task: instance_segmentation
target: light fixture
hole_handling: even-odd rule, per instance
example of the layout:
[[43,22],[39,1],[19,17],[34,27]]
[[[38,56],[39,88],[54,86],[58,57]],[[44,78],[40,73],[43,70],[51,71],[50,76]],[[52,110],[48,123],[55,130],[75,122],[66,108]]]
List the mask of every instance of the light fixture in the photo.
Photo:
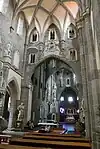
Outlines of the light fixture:
[[68,102],[71,103],[73,102],[73,97],[68,97]]
[[61,96],[60,101],[64,101],[64,97],[62,97]]
[[65,108],[60,108],[60,113],[62,113],[63,114],[65,110],[63,109]]

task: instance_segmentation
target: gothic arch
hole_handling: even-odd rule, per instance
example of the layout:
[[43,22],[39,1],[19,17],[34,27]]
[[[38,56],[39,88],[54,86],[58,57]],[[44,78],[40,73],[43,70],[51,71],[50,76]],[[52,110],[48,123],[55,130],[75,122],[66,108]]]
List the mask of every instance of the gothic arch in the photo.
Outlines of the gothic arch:
[[49,34],[49,29],[53,29],[51,28],[55,29],[57,36],[58,40],[62,39],[61,38],[61,34],[59,29],[53,22],[52,25],[51,23],[47,29],[44,34],[44,38],[43,41],[46,41],[44,40],[49,38],[45,36],[48,36]]
[[34,35],[35,30],[37,33],[37,40],[35,41],[39,41],[39,33],[36,27],[34,27],[31,32],[29,36],[29,43],[32,42],[32,38],[31,40],[33,33]]
[[[75,39],[77,36],[77,31],[76,27],[73,23],[69,23],[71,24],[67,27],[66,34],[67,39]],[[71,33],[70,34],[70,32],[71,32]],[[71,36],[71,37],[70,38],[70,36]]]
[[26,19],[25,15],[23,11],[19,12],[15,19],[16,19],[16,32],[17,32],[19,20],[20,18],[23,22],[23,30],[25,30],[25,32],[26,32],[28,24],[27,20]]
[[17,95],[19,92],[19,86],[17,81],[15,77],[13,77],[9,80],[8,81],[8,85],[13,81],[16,88]]
[[[43,30],[43,34],[44,36],[46,32],[51,25],[51,21],[52,23],[53,24],[57,27],[60,32],[61,30],[61,26],[59,20],[54,16],[48,16],[44,24]],[[60,33],[61,35],[61,32]]]
[[55,55],[48,55],[50,56],[46,56],[40,60],[36,63],[35,64],[33,68],[31,70],[29,75],[28,73],[29,77],[29,82],[31,82],[31,78],[35,71],[38,66],[43,63],[46,59],[50,58],[54,58],[59,60],[65,63],[70,69],[70,71],[71,71],[75,74],[77,75],[75,76],[79,76],[78,72],[74,69],[73,62],[70,62],[65,59],[67,58],[63,58],[59,56]]
[[8,127],[9,129],[16,124],[14,122],[15,118],[15,113],[17,106],[18,95],[19,97],[18,93],[19,95],[19,89],[17,81],[15,77],[12,77],[8,82],[6,89],[6,91],[4,105],[3,117],[8,121]]

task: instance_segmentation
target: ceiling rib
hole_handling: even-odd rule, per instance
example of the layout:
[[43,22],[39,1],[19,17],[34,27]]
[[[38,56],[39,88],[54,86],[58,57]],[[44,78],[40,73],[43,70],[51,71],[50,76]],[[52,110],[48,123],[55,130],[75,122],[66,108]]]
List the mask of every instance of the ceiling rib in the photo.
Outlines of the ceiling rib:
[[[28,14],[27,10],[26,12],[23,10],[28,9],[32,9],[32,7],[36,10],[32,11],[31,12],[31,17],[29,25],[32,25],[33,21],[33,19],[34,19],[38,18],[36,17],[38,13],[38,10],[45,11],[43,12],[47,14],[47,17],[43,26],[44,29],[46,27],[44,27],[50,17],[55,18],[55,19],[58,23],[56,24],[60,24],[60,28],[61,26],[61,21],[59,17],[56,17],[58,16],[59,16],[59,12],[57,12],[57,8],[60,6],[62,6],[65,11],[66,11],[64,15],[61,8],[61,11],[62,15],[64,18],[63,24],[63,28],[64,28],[66,20],[68,16],[69,13],[69,16],[73,19],[71,20],[75,20],[73,13],[74,12],[71,12],[71,10],[67,8],[67,7],[64,3],[65,1],[60,0],[56,0],[54,1],[55,3],[54,7],[52,1],[48,0],[50,1],[49,5],[50,4],[48,8],[48,6],[47,3],[48,5],[47,1],[42,0],[18,0],[18,4],[17,2],[16,5],[17,3],[14,15],[17,16],[17,14],[21,11],[22,11],[27,14],[26,16],[26,20],[28,20]],[[66,0],[67,2],[70,1],[68,2],[72,1],[75,2],[75,0]],[[57,16],[55,16],[54,14],[56,11],[57,15]],[[74,8],[72,5],[72,7],[72,11]],[[41,14],[42,13],[38,14],[41,15]],[[20,2],[22,1],[22,3]],[[43,6],[42,4],[43,2]],[[47,5],[47,9],[46,7]],[[49,7],[50,9],[48,9]]]
[[34,12],[32,16],[31,23],[29,24],[31,24],[38,10],[38,9],[40,6],[43,0],[39,0],[39,1]]

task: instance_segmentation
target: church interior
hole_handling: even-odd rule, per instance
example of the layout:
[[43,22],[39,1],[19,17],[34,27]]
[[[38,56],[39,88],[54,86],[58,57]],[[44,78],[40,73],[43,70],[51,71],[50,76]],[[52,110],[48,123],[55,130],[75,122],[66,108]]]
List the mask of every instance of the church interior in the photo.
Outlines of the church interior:
[[99,97],[100,93],[100,24],[100,4],[99,0],[24,0],[0,0],[0,148],[3,149],[67,149],[100,149],[100,101]]

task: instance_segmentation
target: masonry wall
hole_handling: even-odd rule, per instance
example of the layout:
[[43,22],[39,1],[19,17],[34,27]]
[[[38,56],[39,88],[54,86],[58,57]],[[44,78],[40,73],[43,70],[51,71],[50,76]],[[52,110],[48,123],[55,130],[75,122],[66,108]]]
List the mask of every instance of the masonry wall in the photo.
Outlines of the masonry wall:
[[[0,53],[2,53],[0,59],[3,63],[3,85],[4,86],[0,87],[0,94],[2,91],[4,95],[1,99],[0,97],[0,101],[2,101],[2,110],[0,110],[0,115],[2,115],[3,109],[5,98],[5,94],[6,88],[8,84],[8,78],[9,70],[11,70],[15,72],[15,75],[12,76],[12,81],[14,77],[15,78],[17,82],[21,93],[21,79],[23,75],[23,59],[24,51],[24,47],[26,32],[25,25],[24,28],[24,33],[22,37],[20,36],[16,33],[17,21],[17,17],[13,19],[13,6],[10,0],[8,4],[8,0],[4,2],[4,11],[2,12],[0,12]],[[19,69],[18,69],[13,65],[14,55],[15,51],[19,51],[20,59],[19,65]],[[8,58],[11,60],[11,64],[10,61],[6,62],[5,62],[4,58],[5,52],[8,48],[7,46],[10,42],[11,48],[11,57]],[[20,95],[18,92],[18,100],[20,100]],[[16,77],[17,75],[18,77],[18,78]],[[20,79],[20,80],[18,79],[19,77]],[[17,103],[19,103],[18,101]]]

